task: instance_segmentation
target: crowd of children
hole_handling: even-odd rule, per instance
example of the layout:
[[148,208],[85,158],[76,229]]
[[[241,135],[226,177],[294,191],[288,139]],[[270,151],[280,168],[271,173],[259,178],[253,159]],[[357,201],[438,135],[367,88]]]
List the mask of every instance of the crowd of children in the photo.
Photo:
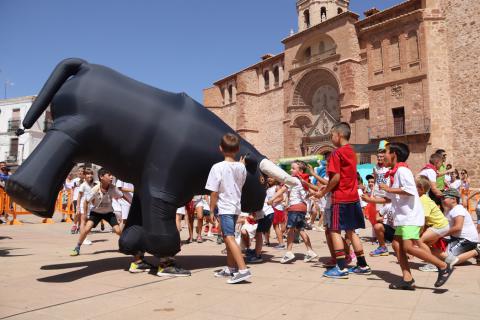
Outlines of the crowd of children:
[[[358,232],[365,227],[365,219],[372,225],[372,235],[379,247],[369,253],[370,257],[389,256],[387,242],[391,243],[401,269],[402,281],[390,284],[389,289],[414,290],[415,284],[408,260],[414,256],[428,263],[419,270],[439,272],[434,287],[442,287],[452,274],[455,265],[480,256],[479,237],[480,225],[475,226],[473,219],[461,203],[469,200],[462,197],[463,190],[469,187],[468,177],[460,178],[457,170],[446,164],[446,152],[440,149],[430,157],[428,164],[415,176],[406,163],[410,153],[408,146],[402,143],[381,141],[375,166],[365,186],[357,173],[356,155],[349,141],[351,132],[348,123],[340,123],[331,128],[332,142],[336,148],[323,162],[325,169],[322,173],[302,161],[293,161],[290,174],[296,179],[292,186],[282,185],[271,178],[266,179],[266,199],[262,209],[252,213],[241,212],[241,191],[246,178],[243,154],[238,162],[239,138],[233,134],[227,134],[221,139],[220,148],[225,160],[216,164],[211,169],[205,188],[211,195],[196,195],[189,204],[177,210],[177,228],[180,233],[184,219],[189,236],[183,243],[203,243],[205,234],[209,237],[216,235],[218,244],[225,243],[226,266],[213,275],[219,278],[228,278],[227,282],[233,284],[252,278],[252,272],[246,265],[264,262],[262,254],[263,245],[270,245],[271,228],[277,243],[275,249],[286,250],[279,263],[292,263],[295,259],[293,244],[301,238],[305,246],[304,262],[316,261],[318,257],[311,243],[307,230],[316,229],[325,233],[330,256],[323,277],[347,279],[350,274],[368,275],[373,272],[367,261]],[[71,255],[78,255],[89,231],[103,220],[111,225],[115,233],[120,234],[127,217],[133,193],[133,186],[120,181],[112,185],[112,175],[103,168],[98,173],[100,183],[95,185],[92,170],[86,169],[79,173],[79,178],[68,177],[65,188],[77,188],[74,201],[76,216],[72,232],[80,232],[79,240]],[[189,271],[176,266],[172,257],[161,259],[158,275],[181,276],[190,275]],[[139,253],[131,264],[130,271],[134,273],[148,271],[152,268]],[[357,265],[348,267],[355,257]],[[317,216],[320,224],[315,226]],[[480,205],[476,213],[480,216]]]

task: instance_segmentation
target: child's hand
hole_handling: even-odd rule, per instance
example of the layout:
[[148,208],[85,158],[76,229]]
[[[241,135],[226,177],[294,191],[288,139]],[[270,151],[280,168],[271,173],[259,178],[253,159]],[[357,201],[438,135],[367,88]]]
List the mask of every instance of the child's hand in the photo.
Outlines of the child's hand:
[[384,184],[379,184],[379,189],[384,191],[389,192],[390,189],[388,185]]
[[245,165],[245,161],[246,155],[242,156],[241,155],[239,162]]
[[307,167],[308,167],[308,171],[309,175],[314,175],[314,169],[312,165],[310,164],[308,164]]
[[372,200],[372,198],[366,194],[363,194],[361,197],[363,201],[367,202],[371,202]]

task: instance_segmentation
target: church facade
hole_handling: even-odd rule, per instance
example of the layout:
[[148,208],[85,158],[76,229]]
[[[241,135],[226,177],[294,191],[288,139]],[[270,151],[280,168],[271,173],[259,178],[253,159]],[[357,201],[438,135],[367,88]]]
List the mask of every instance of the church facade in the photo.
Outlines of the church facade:
[[[439,148],[445,149],[454,166],[469,169],[471,175],[480,175],[476,154],[480,151],[471,140],[480,131],[472,118],[480,106],[471,95],[480,94],[478,58],[480,51],[479,24],[474,18],[480,15],[480,2],[453,0],[410,0],[383,11],[372,9],[366,12],[363,19],[349,10],[349,0],[297,0],[298,31],[282,40],[285,50],[279,54],[262,56],[259,62],[215,82],[213,86],[204,90],[204,105],[212,111],[271,159],[325,153],[332,150],[329,131],[332,125],[340,121],[348,122],[352,128],[351,143],[358,146],[360,162],[368,162],[372,159],[371,149],[360,146],[373,146],[382,140],[408,143],[411,150],[410,163],[416,171],[428,160],[430,154]],[[463,147],[471,148],[466,152]]]

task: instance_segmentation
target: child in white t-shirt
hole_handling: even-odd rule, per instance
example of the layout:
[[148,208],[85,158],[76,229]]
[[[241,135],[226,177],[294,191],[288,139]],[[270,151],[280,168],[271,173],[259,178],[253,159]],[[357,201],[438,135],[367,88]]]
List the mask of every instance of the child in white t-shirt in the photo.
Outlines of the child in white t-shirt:
[[402,282],[397,284],[391,283],[389,289],[411,290],[415,290],[414,281],[408,264],[407,253],[417,257],[436,266],[439,270],[435,287],[440,287],[447,281],[454,269],[433,255],[427,250],[416,246],[415,242],[420,239],[420,232],[425,222],[424,211],[418,193],[413,175],[406,163],[409,155],[409,150],[408,146],[402,143],[391,143],[386,145],[386,165],[392,168],[386,175],[390,178],[391,186],[383,184],[378,187],[385,192],[385,198],[374,198],[364,195],[363,199],[368,202],[379,203],[391,203],[393,207],[395,232],[394,237],[394,245],[399,247],[399,255],[398,259],[402,270]]
[[240,162],[235,161],[235,157],[239,150],[240,144],[240,140],[238,136],[234,134],[228,133],[221,138],[220,149],[225,159],[224,161],[217,163],[211,168],[205,188],[211,191],[210,198],[210,210],[214,212],[218,206],[218,215],[220,222],[227,251],[227,266],[219,272],[214,273],[216,277],[229,277],[228,283],[232,284],[244,281],[251,277],[251,273],[247,268],[239,246],[235,240],[235,229],[237,218],[241,211],[241,191],[246,179],[247,174],[244,162],[244,157],[241,157]]
[[[78,189],[79,193],[78,198],[79,196],[79,202],[77,206],[77,209],[80,216],[80,232],[84,230],[88,217],[91,207],[86,200],[87,195],[89,195],[92,189],[95,185],[93,178],[93,170],[90,168],[86,168],[84,171],[84,181]],[[82,244],[88,245],[93,244],[86,237]]]

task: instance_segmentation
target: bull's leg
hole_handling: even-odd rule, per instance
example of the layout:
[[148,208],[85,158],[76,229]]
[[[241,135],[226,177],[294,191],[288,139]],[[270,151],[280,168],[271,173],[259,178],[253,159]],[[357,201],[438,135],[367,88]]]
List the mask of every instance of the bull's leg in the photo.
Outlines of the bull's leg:
[[11,199],[29,211],[43,217],[53,217],[55,201],[59,190],[64,180],[68,173],[74,165],[73,161],[75,153],[77,149],[77,143],[63,132],[55,130],[50,130],[33,152],[19,168],[9,179],[6,184],[6,190]]
[[120,252],[133,256],[142,255],[146,250],[145,235],[145,231],[142,226],[142,212],[141,203],[139,197],[139,192],[138,188],[136,188],[132,201],[127,221],[124,229],[119,239],[119,248]]

